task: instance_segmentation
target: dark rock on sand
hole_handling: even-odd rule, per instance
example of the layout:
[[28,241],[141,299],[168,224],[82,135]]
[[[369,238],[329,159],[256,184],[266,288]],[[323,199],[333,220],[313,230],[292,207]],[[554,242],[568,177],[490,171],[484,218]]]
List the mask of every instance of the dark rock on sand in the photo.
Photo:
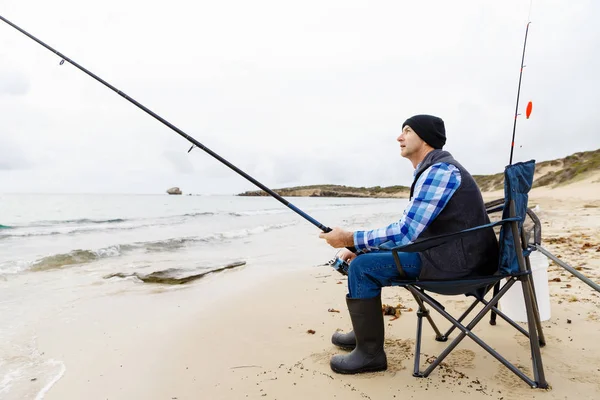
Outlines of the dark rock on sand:
[[208,270],[202,269],[191,270],[185,269],[174,268],[153,272],[149,274],[131,273],[115,273],[104,276],[105,279],[116,277],[124,278],[125,277],[134,276],[146,283],[156,283],[177,285],[178,284],[184,284],[203,277],[208,274],[246,265],[246,261],[236,261],[221,267]]

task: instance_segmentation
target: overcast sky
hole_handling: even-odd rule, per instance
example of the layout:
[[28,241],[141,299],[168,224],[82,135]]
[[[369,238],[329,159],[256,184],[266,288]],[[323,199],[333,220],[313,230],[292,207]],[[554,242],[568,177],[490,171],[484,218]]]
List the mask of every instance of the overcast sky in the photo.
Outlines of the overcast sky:
[[[542,161],[600,147],[600,25],[600,1],[532,1],[513,1],[191,1],[107,0],[92,3],[78,0],[1,0],[0,14],[131,96],[270,188],[325,183],[365,186],[411,185],[412,165],[400,156],[396,139],[406,118],[423,112],[444,118],[448,138],[446,148],[473,174],[497,173],[508,163],[519,72],[526,22],[531,19],[519,110],[524,113],[528,101],[533,101],[532,118],[518,117],[515,160],[535,159]],[[65,192],[162,193],[171,186],[178,186],[186,193],[236,193],[256,187],[199,149],[188,154],[189,142],[68,63],[59,66],[60,58],[4,23],[0,21],[0,192]]]

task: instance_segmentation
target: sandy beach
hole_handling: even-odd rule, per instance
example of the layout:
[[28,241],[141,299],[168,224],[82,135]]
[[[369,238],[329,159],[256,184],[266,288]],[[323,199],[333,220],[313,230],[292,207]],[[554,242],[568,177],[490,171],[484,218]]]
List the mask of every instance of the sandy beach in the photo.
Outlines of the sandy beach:
[[[385,372],[348,376],[334,374],[329,367],[329,358],[342,351],[331,345],[330,338],[335,329],[350,330],[350,321],[345,304],[346,278],[326,266],[308,265],[305,257],[295,264],[293,254],[282,252],[281,263],[285,268],[258,273],[243,268],[213,275],[200,282],[179,287],[154,286],[153,292],[129,290],[94,297],[69,304],[40,325],[35,347],[48,363],[57,360],[52,383],[32,375],[29,383],[31,398],[58,399],[349,399],[437,398],[460,399],[465,397],[481,399],[596,399],[600,397],[600,342],[596,339],[600,324],[600,294],[553,263],[548,270],[552,317],[543,324],[548,345],[541,350],[550,390],[533,390],[467,338],[431,376],[419,379],[412,376],[416,321],[415,302],[405,289],[384,288],[382,303],[405,306],[399,318],[385,315],[386,345],[389,367]],[[530,207],[538,207],[543,226],[543,245],[596,282],[600,282],[600,186],[597,178],[557,189],[534,189],[530,197]],[[509,360],[531,371],[527,339],[501,320],[496,327],[482,322],[476,332]],[[434,341],[431,329],[425,325],[422,362],[438,354],[444,345]],[[470,302],[460,296],[444,300],[450,311],[463,310]],[[314,246],[317,257],[326,260],[333,254],[315,235]],[[447,326],[438,315],[433,316],[443,329]],[[497,198],[499,193],[486,193],[486,200]]]
[[[507,1],[261,2],[107,0],[99,7],[75,0],[42,1],[4,0],[0,12],[0,400],[438,400],[600,400],[600,139],[596,106],[599,91],[600,1],[562,2]],[[544,333],[542,390],[530,386],[541,368],[538,350],[514,323],[477,317],[481,303],[463,320],[473,297],[432,295],[462,326],[438,342],[453,325],[431,308],[426,315],[408,289],[395,287],[382,288],[387,370],[353,375],[336,374],[329,365],[333,356],[350,352],[332,345],[332,334],[353,330],[347,306],[348,278],[331,268],[339,251],[327,243],[351,247],[350,231],[382,229],[360,241],[368,247],[389,237],[410,240],[483,220],[477,186],[486,202],[503,199],[504,167],[536,160],[528,206],[541,221],[541,246],[555,255],[548,259],[539,252],[530,257]],[[493,234],[481,241],[453,243],[421,265],[434,276],[453,276],[467,270],[462,259],[490,260],[473,248],[479,244],[493,250]],[[371,329],[370,315],[356,331],[373,332],[380,360],[360,360],[342,371],[382,369],[381,330]],[[419,371],[440,364],[428,377],[415,377],[414,357],[420,358]],[[507,279],[521,292],[527,271]],[[358,300],[356,315],[380,309]],[[438,275],[434,271],[438,258],[452,266]],[[496,305],[509,316],[511,295]],[[389,266],[372,264],[373,270],[389,272]],[[503,358],[523,372],[515,376]],[[465,335],[447,357],[440,355]],[[435,330],[423,314],[435,320]]]

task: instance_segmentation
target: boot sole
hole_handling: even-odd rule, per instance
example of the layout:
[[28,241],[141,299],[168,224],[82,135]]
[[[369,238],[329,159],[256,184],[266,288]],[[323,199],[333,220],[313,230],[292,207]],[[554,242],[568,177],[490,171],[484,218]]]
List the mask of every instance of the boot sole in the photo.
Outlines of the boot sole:
[[339,343],[332,343],[339,348],[343,349],[344,350],[354,350],[356,346],[337,344]]
[[387,370],[387,364],[383,366],[368,367],[350,371],[351,370],[341,370],[336,368],[332,366],[331,367],[332,370],[337,373],[349,375],[351,374],[355,374],[367,372],[376,372],[383,371]]

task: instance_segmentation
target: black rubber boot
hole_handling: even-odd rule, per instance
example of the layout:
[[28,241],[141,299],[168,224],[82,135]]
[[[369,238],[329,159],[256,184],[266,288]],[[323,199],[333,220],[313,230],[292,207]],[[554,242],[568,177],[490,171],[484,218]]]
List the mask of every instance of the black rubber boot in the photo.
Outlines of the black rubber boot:
[[346,333],[336,332],[332,336],[331,340],[333,344],[343,349],[348,350],[353,350],[356,346],[356,338],[354,332],[352,331]]
[[356,347],[351,353],[344,355],[336,355],[331,358],[330,365],[332,370],[338,373],[351,374],[366,372],[382,371],[387,369],[387,359],[384,350],[384,325],[381,301],[381,296],[368,299],[352,299],[347,297],[346,299],[352,322],[354,334],[356,338]]

